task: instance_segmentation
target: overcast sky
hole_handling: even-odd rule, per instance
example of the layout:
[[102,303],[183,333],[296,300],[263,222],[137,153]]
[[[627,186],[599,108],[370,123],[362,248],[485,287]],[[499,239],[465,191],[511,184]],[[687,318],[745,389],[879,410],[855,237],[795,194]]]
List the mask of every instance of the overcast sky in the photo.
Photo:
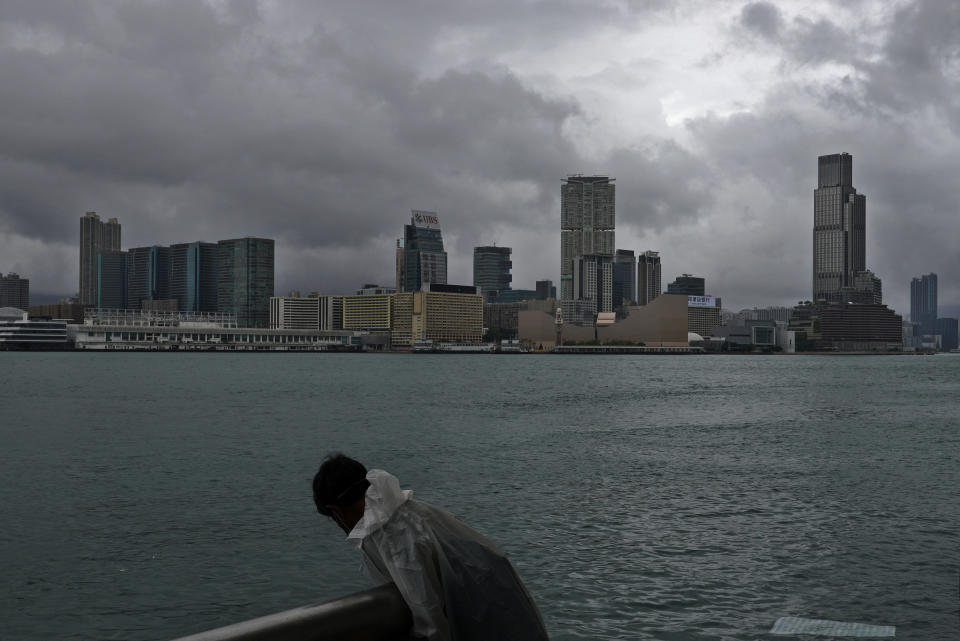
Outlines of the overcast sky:
[[472,247],[492,243],[513,247],[514,287],[531,289],[538,278],[559,281],[559,202],[561,178],[570,173],[604,173],[617,178],[617,247],[661,252],[665,284],[683,271],[702,276],[728,308],[793,303],[810,297],[813,193],[818,155],[846,151],[854,155],[854,186],[867,197],[867,265],[883,279],[885,303],[909,313],[909,278],[932,270],[939,274],[941,307],[960,302],[958,214],[960,199],[960,3],[953,0],[755,2],[635,0],[476,1],[163,1],[0,0],[0,269],[30,277],[33,293],[70,294],[78,289],[79,217],[89,209],[122,222],[124,248],[252,235],[277,239],[277,290],[349,292],[365,282],[394,283],[394,244],[412,208],[438,211],[450,260],[450,282],[472,283]]

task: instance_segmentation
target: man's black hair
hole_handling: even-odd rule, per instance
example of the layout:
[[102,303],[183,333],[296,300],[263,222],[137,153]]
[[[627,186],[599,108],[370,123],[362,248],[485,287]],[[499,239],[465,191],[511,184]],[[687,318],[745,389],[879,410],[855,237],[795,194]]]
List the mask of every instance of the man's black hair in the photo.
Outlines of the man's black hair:
[[330,512],[325,506],[329,505],[342,506],[347,506],[363,496],[370,484],[366,479],[367,470],[363,464],[341,453],[335,453],[329,455],[321,464],[313,480],[313,496],[318,512],[326,516],[331,516]]

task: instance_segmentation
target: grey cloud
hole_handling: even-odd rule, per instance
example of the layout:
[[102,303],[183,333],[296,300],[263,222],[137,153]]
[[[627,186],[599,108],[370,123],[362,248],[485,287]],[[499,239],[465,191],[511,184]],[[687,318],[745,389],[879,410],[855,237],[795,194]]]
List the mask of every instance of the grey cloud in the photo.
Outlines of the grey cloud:
[[[947,133],[957,122],[956,9],[941,2],[906,6],[892,18],[881,50],[866,50],[856,26],[811,16],[786,20],[772,4],[752,3],[742,10],[738,27],[753,38],[749,45],[783,49],[784,70],[838,60],[855,70],[845,79],[800,84],[786,80],[748,113],[696,118],[687,123],[688,148],[670,140],[624,140],[619,148],[589,159],[581,156],[570,131],[597,118],[570,96],[541,94],[504,63],[503,52],[558,50],[590,29],[627,33],[655,13],[664,21],[680,11],[665,3],[417,2],[401,3],[311,2],[259,3],[11,1],[4,4],[0,45],[0,82],[5,89],[0,131],[0,268],[34,272],[34,291],[72,292],[77,274],[55,266],[74,264],[78,218],[87,208],[122,219],[125,246],[250,235],[272,236],[278,239],[278,287],[348,291],[363,281],[392,279],[392,244],[411,208],[437,208],[462,280],[473,244],[542,238],[515,249],[517,264],[537,255],[536,273],[516,274],[517,283],[556,276],[555,245],[560,177],[585,167],[599,167],[618,178],[618,228],[625,238],[659,235],[673,244],[660,248],[671,272],[702,270],[729,304],[789,302],[809,295],[809,224],[816,155],[845,150],[855,155],[855,184],[868,195],[869,234],[868,261],[882,276],[894,304],[902,309],[906,284],[915,272],[940,271],[943,301],[960,298],[948,274],[957,274],[957,256],[942,228],[952,228],[958,197],[952,176],[960,151]],[[50,46],[30,47],[44,33]]]
[[613,175],[617,177],[617,228],[632,227],[639,231],[649,229],[661,231],[669,227],[690,223],[709,213],[716,185],[713,173],[704,162],[672,141],[649,141],[647,146],[617,149],[609,155],[609,166]]
[[749,30],[754,32],[767,39],[776,40],[783,25],[783,20],[780,10],[770,2],[754,2],[746,5],[742,8],[740,16],[740,24]]

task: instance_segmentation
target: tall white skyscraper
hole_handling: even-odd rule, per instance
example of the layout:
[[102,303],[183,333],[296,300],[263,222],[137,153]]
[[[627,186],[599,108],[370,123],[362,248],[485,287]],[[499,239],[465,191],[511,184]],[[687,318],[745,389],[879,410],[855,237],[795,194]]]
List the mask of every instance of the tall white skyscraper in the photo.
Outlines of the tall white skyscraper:
[[613,312],[613,258],[615,250],[615,179],[605,176],[578,176],[564,178],[561,190],[561,304],[564,321],[577,324],[592,324],[597,312]]

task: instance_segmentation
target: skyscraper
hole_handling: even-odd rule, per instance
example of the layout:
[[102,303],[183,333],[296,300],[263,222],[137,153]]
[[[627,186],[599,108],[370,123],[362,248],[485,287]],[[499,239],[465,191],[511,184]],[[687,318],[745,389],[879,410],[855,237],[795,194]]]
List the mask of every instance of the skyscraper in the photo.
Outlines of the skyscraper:
[[690,274],[684,274],[674,279],[676,280],[668,284],[667,293],[672,294],[679,294],[691,296],[705,296],[705,279],[701,277],[696,277]]
[[938,315],[938,299],[937,295],[938,279],[937,274],[932,273],[911,279],[911,307],[910,320],[914,323],[919,323],[921,334],[936,334],[936,322]]
[[613,270],[613,304],[615,308],[621,308],[631,304],[636,301],[637,295],[636,281],[637,277],[637,272],[636,268],[637,262],[634,251],[618,249],[615,254]]
[[97,254],[97,278],[96,287],[97,295],[95,304],[98,309],[126,309],[128,305],[128,274],[127,269],[128,253],[121,251],[102,251]]
[[554,300],[556,297],[556,288],[551,280],[539,280],[535,282],[536,300],[545,300],[553,298]]
[[639,305],[645,305],[647,304],[662,293],[661,284],[661,267],[660,258],[658,252],[648,250],[639,256],[638,263],[638,279],[637,277],[638,291],[637,300]]
[[485,298],[493,298],[503,291],[510,290],[512,279],[511,270],[512,266],[511,255],[512,250],[508,247],[483,246],[474,248],[473,265],[473,285],[479,287]]
[[866,270],[865,255],[865,195],[859,194],[852,184],[852,156],[847,153],[820,156],[818,160],[818,185],[814,192],[813,267],[813,300],[841,301],[841,288],[854,286],[855,274]]
[[170,248],[161,246],[146,246],[148,247],[131,248],[127,253],[126,273],[127,277],[127,308],[137,310],[142,309],[143,301],[169,300]]
[[202,242],[195,242],[170,245],[170,262],[169,297],[177,299],[179,311],[192,312],[214,312],[218,310],[217,301],[218,277],[217,279],[218,243]]
[[447,284],[447,254],[444,250],[442,237],[437,214],[433,212],[413,210],[410,224],[404,226],[404,236],[402,244],[398,242],[397,268],[398,272],[397,277],[398,290],[409,292],[419,291],[430,283]]
[[238,327],[265,327],[269,326],[270,299],[274,294],[274,260],[275,244],[272,239],[246,237],[238,239],[222,240],[218,242],[217,283],[217,312],[236,314]]
[[80,259],[79,292],[81,304],[94,307],[97,303],[97,254],[102,251],[119,251],[121,247],[121,226],[116,218],[111,218],[104,224],[95,212],[87,212],[80,220]]
[[614,179],[604,176],[567,176],[561,187],[561,303],[564,321],[579,324],[592,324],[598,312],[613,312],[613,257],[615,249],[615,212],[616,208]]
[[20,310],[27,311],[30,304],[29,297],[29,279],[21,278],[18,274],[10,272],[6,276],[0,275],[0,308],[5,307],[15,308]]

